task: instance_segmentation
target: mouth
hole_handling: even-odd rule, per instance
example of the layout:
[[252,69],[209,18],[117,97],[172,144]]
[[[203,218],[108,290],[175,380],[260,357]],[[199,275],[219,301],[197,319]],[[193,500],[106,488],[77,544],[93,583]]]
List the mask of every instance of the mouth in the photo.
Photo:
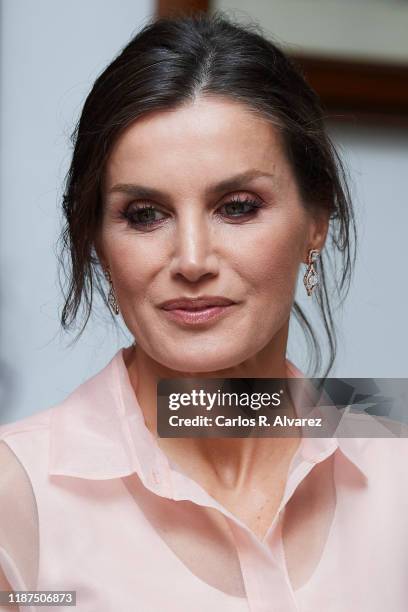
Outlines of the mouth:
[[211,306],[193,309],[179,309],[163,310],[167,317],[180,323],[188,325],[196,325],[206,323],[210,321],[213,321],[228,313],[233,309],[234,305],[232,304],[227,306]]
[[212,322],[231,312],[237,303],[227,298],[216,296],[218,297],[182,298],[162,303],[161,307],[167,318],[186,326],[196,325],[200,325]]
[[230,305],[234,303],[231,299],[221,296],[201,296],[199,297],[182,297],[169,300],[162,303],[160,307],[166,310],[182,309],[185,310],[194,310],[207,307],[224,306]]

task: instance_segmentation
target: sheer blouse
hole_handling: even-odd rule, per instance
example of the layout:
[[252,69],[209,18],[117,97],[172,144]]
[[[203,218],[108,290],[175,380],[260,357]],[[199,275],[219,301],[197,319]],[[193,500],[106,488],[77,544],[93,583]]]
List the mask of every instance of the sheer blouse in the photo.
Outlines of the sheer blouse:
[[[262,540],[164,454],[146,425],[125,365],[125,349],[120,349],[105,368],[76,389],[62,403],[0,428],[0,589],[76,591],[76,609],[82,612],[209,612],[346,612],[405,612],[408,608],[408,438],[387,437],[369,438],[336,437],[328,438],[303,438],[292,458],[279,508]],[[301,372],[287,359],[288,376],[302,376]],[[57,611],[72,610],[72,606],[48,606]],[[30,612],[38,607],[26,605],[19,608]]]

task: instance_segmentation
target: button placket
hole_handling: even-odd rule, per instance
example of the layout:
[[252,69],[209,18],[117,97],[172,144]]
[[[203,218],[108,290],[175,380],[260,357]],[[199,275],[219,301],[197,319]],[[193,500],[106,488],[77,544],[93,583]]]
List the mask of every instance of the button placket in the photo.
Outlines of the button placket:
[[232,532],[237,549],[249,605],[251,612],[300,612],[291,586],[287,579],[287,574],[280,560],[280,555],[264,542],[260,542],[250,530],[243,528],[233,519],[229,519],[228,523]]

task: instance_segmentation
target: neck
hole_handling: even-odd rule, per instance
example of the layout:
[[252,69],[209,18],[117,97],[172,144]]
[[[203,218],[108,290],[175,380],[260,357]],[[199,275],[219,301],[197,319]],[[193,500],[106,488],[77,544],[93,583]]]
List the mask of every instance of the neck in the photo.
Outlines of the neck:
[[156,395],[157,383],[162,378],[202,377],[207,378],[283,378],[288,376],[286,358],[285,356],[288,330],[288,322],[278,333],[270,343],[254,356],[238,364],[226,369],[203,373],[172,370],[155,361],[137,345],[132,347],[125,356],[125,362],[147,427],[156,438],[158,444],[171,459],[183,466],[187,463],[191,473],[207,473],[216,483],[229,488],[239,488],[252,479],[255,472],[262,478],[259,466],[264,466],[264,470],[270,472],[273,465],[278,469],[279,463],[287,461],[288,454],[292,455],[299,443],[299,437],[249,438],[159,438],[157,434]]

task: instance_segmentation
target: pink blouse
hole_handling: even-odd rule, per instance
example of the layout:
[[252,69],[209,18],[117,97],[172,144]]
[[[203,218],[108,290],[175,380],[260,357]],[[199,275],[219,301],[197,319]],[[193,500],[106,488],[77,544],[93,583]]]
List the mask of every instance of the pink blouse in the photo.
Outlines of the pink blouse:
[[[82,612],[349,612],[406,612],[408,608],[408,447],[407,438],[303,438],[291,461],[281,504],[262,542],[247,526],[167,458],[148,429],[129,378],[122,348],[102,371],[81,385],[63,403],[0,429],[0,568],[14,590],[76,590],[76,609]],[[315,474],[332,466],[335,495],[332,513],[321,514],[312,497],[326,490],[323,485],[307,492]],[[285,510],[295,515],[295,539],[283,539]],[[303,376],[291,362],[287,360],[288,376]],[[300,569],[295,586],[288,570],[287,554],[295,573]],[[73,610],[72,606],[49,606],[46,610]],[[20,610],[41,609],[24,606]]]

